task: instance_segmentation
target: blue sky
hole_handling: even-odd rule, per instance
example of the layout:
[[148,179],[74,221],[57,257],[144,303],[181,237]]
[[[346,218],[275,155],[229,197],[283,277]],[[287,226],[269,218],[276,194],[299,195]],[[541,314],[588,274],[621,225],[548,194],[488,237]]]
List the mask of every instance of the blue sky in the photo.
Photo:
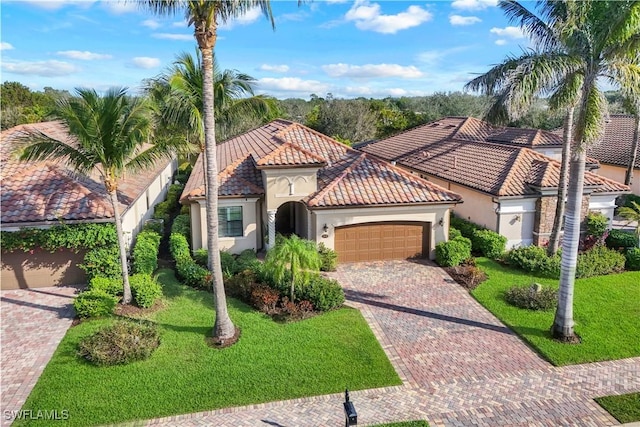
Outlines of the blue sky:
[[[341,1],[317,0],[298,6],[296,1],[271,1],[276,23],[275,32],[258,10],[220,27],[216,53],[220,65],[226,69],[236,69],[257,78],[256,92],[281,98],[319,96],[331,93],[336,97],[373,97],[425,95],[440,91],[458,91],[475,74],[485,72],[491,65],[502,61],[508,53],[517,54],[529,44],[518,28],[510,25],[493,0],[417,1],[377,1],[371,0]],[[112,86],[126,86],[137,91],[143,79],[154,77],[171,64],[177,53],[195,50],[195,40],[182,15],[160,18],[141,11],[135,4],[112,1],[1,1],[1,81],[18,81],[37,91],[47,86],[59,89],[90,87],[100,91]]]

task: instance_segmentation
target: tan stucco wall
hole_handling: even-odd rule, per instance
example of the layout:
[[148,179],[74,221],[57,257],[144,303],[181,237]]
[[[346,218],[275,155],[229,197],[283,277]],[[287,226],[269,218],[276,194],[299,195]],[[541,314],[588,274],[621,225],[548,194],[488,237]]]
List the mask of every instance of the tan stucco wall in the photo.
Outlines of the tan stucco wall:
[[[244,228],[242,237],[219,237],[219,243],[220,249],[238,254],[244,250],[249,249],[255,250],[259,249],[258,224],[257,226],[258,210],[257,206],[259,198],[235,198],[231,199],[218,199],[218,207],[233,206],[242,206]],[[191,204],[192,242],[192,249],[194,250],[207,247],[206,209],[204,199],[195,204]]]
[[[600,168],[595,170],[595,173],[618,182],[620,183],[624,183],[626,168],[617,166],[607,165],[601,164]],[[631,192],[637,195],[640,195],[640,169],[636,168],[634,170],[632,183],[631,184]]]
[[498,228],[496,231],[508,239],[507,246],[507,250],[514,247],[527,246],[533,243],[533,232],[535,227],[536,209],[536,204],[537,198],[533,199],[518,199],[506,200],[504,199],[499,201],[498,218]]
[[2,253],[1,262],[0,290],[12,289],[20,289],[70,285],[86,283],[86,274],[76,265],[83,262],[85,252],[74,253],[68,250],[59,251],[52,253],[38,249],[32,253],[20,251],[9,253]]
[[267,210],[274,210],[284,203],[290,201],[298,201],[312,193],[317,192],[317,174],[318,168],[292,168],[288,169],[262,169],[262,175],[266,190],[265,204]]
[[[351,209],[318,210],[312,211],[310,224],[311,232],[309,239],[324,243],[329,248],[334,249],[335,227],[347,225],[377,222],[404,221],[415,221],[431,223],[432,229],[430,234],[431,240],[429,244],[431,251],[429,255],[430,260],[435,258],[435,245],[442,241],[446,241],[448,236],[448,222],[450,205],[434,205],[430,206],[392,207],[376,207]],[[325,239],[323,228],[326,223],[329,230]],[[441,218],[443,222],[443,226],[438,225]]]

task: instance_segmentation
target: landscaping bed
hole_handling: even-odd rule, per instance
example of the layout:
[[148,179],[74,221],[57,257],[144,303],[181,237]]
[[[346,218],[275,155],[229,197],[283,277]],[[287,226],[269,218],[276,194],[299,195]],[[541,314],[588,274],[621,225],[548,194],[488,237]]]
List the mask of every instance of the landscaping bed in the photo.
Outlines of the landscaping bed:
[[[205,341],[213,327],[213,298],[210,292],[186,287],[176,280],[171,270],[160,270],[158,279],[163,286],[166,308],[146,315],[146,320],[157,325],[160,332],[160,345],[149,359],[128,364],[104,367],[94,366],[77,355],[79,340],[114,322],[116,317],[87,320],[68,331],[22,409],[36,411],[42,408],[68,410],[69,419],[60,424],[86,426],[160,417],[271,401],[342,392],[346,385],[351,391],[402,384],[398,376],[360,313],[351,308],[340,308],[299,322],[279,323],[233,298],[229,298],[229,311],[232,319],[241,331],[241,338],[234,346],[223,349],[210,348]],[[14,425],[46,425],[49,421],[19,420]]]

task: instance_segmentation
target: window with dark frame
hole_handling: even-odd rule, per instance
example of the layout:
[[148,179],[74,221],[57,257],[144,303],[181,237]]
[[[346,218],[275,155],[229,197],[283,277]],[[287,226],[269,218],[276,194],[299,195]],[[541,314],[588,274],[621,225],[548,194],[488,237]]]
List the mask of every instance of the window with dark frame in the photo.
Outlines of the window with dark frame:
[[242,206],[231,206],[227,207],[218,207],[218,213],[219,237],[238,237],[243,236],[243,221]]

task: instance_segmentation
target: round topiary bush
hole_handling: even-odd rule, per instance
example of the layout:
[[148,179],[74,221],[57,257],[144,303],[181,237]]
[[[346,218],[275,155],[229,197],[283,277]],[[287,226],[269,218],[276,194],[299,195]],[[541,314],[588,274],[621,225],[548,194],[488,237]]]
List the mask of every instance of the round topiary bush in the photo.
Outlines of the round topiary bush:
[[125,364],[146,359],[160,346],[160,335],[156,325],[146,323],[126,321],[118,321],[81,340],[79,344],[78,355],[99,366]]
[[457,237],[446,242],[441,242],[436,245],[436,261],[440,266],[447,267],[451,267],[459,265],[467,259],[471,257],[471,242],[468,238],[462,237]]
[[130,277],[130,284],[133,296],[137,306],[143,308],[149,308],[154,304],[156,300],[162,297],[162,287],[155,278],[148,274],[136,274]]
[[544,287],[539,284],[535,283],[530,286],[513,286],[505,293],[505,300],[510,304],[519,308],[534,310],[548,310],[554,308],[557,303],[557,290],[548,287]]
[[81,293],[75,298],[73,303],[77,316],[81,318],[97,317],[106,316],[112,314],[118,301],[118,298],[109,294],[103,290],[89,290]]

